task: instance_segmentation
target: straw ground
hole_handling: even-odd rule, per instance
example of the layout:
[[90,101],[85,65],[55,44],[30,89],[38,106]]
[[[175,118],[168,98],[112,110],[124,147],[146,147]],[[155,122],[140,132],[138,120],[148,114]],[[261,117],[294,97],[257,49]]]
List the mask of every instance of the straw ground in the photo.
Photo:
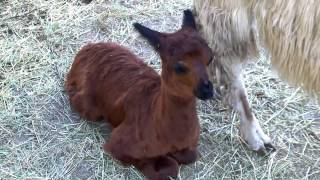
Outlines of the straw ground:
[[[77,51],[82,46],[88,42],[111,41],[125,45],[145,59],[148,64],[159,71],[159,59],[150,46],[133,31],[132,22],[139,22],[161,31],[173,31],[179,28],[183,9],[191,8],[191,0],[150,0],[140,1],[94,0],[87,5],[75,0],[27,0],[23,1],[13,0],[1,0],[0,6],[0,179],[108,179],[112,180],[123,179],[143,179],[142,175],[131,167],[123,167],[108,155],[103,153],[102,144],[110,136],[110,128],[105,124],[94,124],[86,122],[71,110],[63,87],[65,75],[69,68]],[[202,157],[193,165],[181,166],[180,179],[320,179],[320,109],[313,98],[279,80],[270,68],[264,51],[259,60],[247,66],[245,78],[251,104],[266,133],[270,134],[278,150],[269,156],[260,157],[246,148],[238,134],[239,118],[219,101],[199,102],[198,111],[202,129],[199,147]]]

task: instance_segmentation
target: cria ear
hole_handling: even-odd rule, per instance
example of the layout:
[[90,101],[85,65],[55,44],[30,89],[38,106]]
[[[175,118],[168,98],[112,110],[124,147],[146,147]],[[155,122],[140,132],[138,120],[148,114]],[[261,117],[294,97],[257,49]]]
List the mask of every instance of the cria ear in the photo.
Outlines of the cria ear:
[[160,48],[160,39],[162,35],[161,33],[154,30],[152,30],[138,23],[134,23],[133,25],[138,32],[146,39],[147,39],[150,44],[157,50]]
[[184,14],[182,28],[187,27],[188,27],[192,28],[196,30],[196,25],[194,17],[191,10],[187,9],[188,10],[184,10]]

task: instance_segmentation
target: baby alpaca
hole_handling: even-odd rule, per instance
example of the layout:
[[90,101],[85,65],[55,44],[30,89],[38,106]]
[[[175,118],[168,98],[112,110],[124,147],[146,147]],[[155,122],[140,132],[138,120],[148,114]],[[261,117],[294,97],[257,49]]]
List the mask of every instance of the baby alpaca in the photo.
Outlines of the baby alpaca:
[[133,24],[135,28],[149,42],[160,55],[162,63],[162,71],[160,75],[127,49],[114,43],[102,43],[88,44],[79,51],[67,77],[66,86],[71,105],[81,116],[89,120],[94,121],[105,119],[113,126],[111,137],[104,145],[104,150],[125,165],[133,165],[149,178],[155,180],[178,176],[178,164],[187,164],[197,161],[197,146],[199,134],[199,124],[196,112],[196,97],[203,100],[213,97],[213,88],[208,76],[206,69],[212,58],[211,50],[202,38],[197,33],[193,16],[190,10],[185,10],[182,28],[174,33],[162,33],[152,30],[137,23]]

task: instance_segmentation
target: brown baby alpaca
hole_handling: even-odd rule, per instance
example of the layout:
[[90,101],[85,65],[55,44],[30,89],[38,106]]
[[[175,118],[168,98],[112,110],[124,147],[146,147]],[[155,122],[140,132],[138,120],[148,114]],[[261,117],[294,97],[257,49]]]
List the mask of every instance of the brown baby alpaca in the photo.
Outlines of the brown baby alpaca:
[[182,28],[174,33],[162,33],[152,30],[137,23],[133,24],[136,29],[154,48],[160,55],[162,62],[162,71],[160,75],[127,49],[114,43],[98,43],[85,45],[77,54],[71,69],[67,76],[66,87],[72,107],[83,117],[89,120],[94,121],[105,119],[112,125],[113,129],[110,139],[104,145],[104,150],[125,165],[133,165],[141,171],[150,179],[155,180],[176,177],[178,173],[178,165],[191,163],[197,160],[197,146],[199,135],[199,124],[196,112],[196,97],[203,100],[211,98],[213,94],[212,84],[208,79],[206,68],[212,57],[210,49],[202,38],[197,33],[191,11],[185,10]]

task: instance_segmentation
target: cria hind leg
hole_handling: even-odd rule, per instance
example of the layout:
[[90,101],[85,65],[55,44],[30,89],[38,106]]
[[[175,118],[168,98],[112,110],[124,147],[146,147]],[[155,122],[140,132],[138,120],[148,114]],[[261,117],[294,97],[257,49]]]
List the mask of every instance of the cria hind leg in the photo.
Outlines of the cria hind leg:
[[197,149],[192,150],[192,149],[187,148],[173,153],[170,153],[170,156],[174,158],[179,164],[188,164],[193,163],[197,160],[198,156],[198,152]]
[[81,93],[77,93],[69,99],[73,108],[80,113],[81,117],[86,118],[86,120],[93,121],[101,121],[103,118],[103,116],[101,112],[94,102],[93,101],[92,97],[89,96]]
[[216,68],[216,76],[218,80],[218,84],[220,85],[221,89],[220,91],[222,94],[224,102],[228,104],[235,109],[240,116],[240,133],[241,137],[245,140],[249,147],[260,154],[266,154],[266,149],[275,150],[271,143],[271,139],[264,133],[258,121],[255,117],[250,107],[247,97],[247,95],[242,78],[242,64],[224,64]]
[[104,149],[108,152],[115,158],[120,161],[123,165],[133,165],[147,177],[148,179],[153,180],[170,180],[170,176],[172,178],[176,178],[178,174],[178,162],[174,159],[171,157],[167,156],[163,156],[154,158],[142,159],[137,159],[133,158],[127,154],[124,150],[124,147],[120,149],[119,146],[112,146],[112,144],[108,143],[104,144]]

